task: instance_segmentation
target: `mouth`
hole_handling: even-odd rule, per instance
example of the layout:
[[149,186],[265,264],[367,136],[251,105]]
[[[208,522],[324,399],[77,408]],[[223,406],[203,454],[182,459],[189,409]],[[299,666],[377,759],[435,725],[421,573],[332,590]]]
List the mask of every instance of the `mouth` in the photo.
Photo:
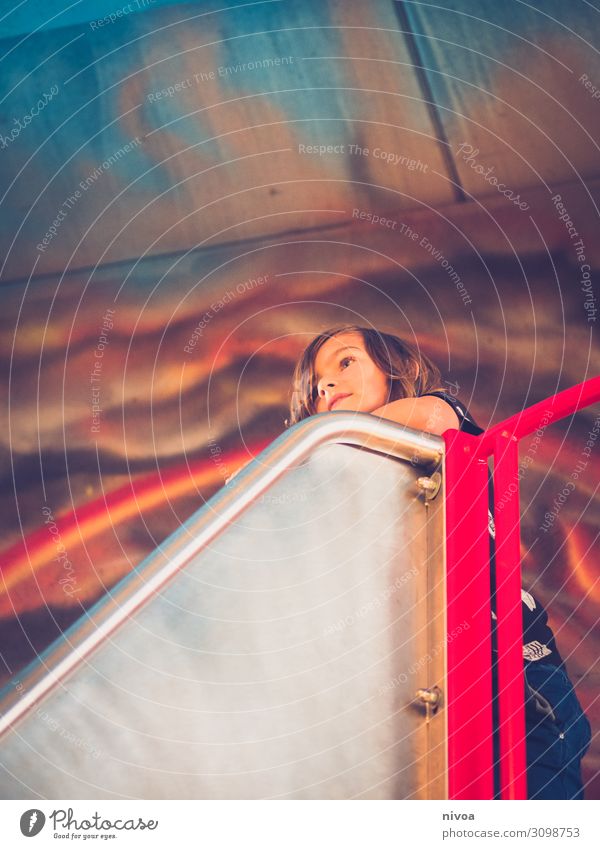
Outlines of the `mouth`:
[[352,393],[341,393],[333,396],[328,406],[328,410],[331,411],[335,404],[339,401],[350,396]]

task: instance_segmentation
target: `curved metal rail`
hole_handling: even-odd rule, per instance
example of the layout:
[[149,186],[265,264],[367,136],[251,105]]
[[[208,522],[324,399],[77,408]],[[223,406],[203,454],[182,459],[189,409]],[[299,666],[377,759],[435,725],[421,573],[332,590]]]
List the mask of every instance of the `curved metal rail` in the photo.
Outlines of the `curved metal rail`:
[[[448,645],[448,713],[449,799],[491,799],[494,793],[492,691],[489,573],[488,494],[488,457],[493,456],[493,475],[495,502],[496,579],[499,590],[496,595],[500,756],[500,788],[503,799],[527,799],[527,790],[523,666],[523,640],[521,602],[521,566],[518,440],[600,401],[600,375],[547,398],[497,424],[478,437],[452,430],[445,432],[446,454],[448,631],[475,610],[477,615],[469,632],[470,646]],[[477,682],[477,702],[486,709],[473,710],[473,682]]]
[[84,615],[18,676],[19,688],[9,683],[0,694],[0,736],[7,731],[114,632],[121,625],[147,602],[194,557],[223,531],[283,475],[312,454],[319,447],[329,443],[345,443],[411,462],[415,465],[430,468],[440,464],[444,455],[444,441],[440,437],[401,426],[367,414],[336,411],[313,416],[287,430],[236,476],[235,481],[224,487],[135,569]]

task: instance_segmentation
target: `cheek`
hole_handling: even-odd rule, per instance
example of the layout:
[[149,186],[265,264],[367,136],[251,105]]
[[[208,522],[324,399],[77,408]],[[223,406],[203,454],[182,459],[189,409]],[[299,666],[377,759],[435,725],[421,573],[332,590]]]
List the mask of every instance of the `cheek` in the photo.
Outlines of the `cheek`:
[[373,395],[379,406],[381,406],[388,402],[388,395],[389,393],[387,380],[383,374],[378,369],[372,384],[373,388]]

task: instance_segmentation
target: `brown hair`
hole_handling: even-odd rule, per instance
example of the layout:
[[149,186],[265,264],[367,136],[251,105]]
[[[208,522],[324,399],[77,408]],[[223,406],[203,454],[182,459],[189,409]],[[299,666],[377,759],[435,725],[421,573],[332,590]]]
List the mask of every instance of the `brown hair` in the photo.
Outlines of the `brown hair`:
[[317,383],[314,365],[317,353],[327,340],[342,333],[356,332],[361,334],[366,351],[372,360],[388,379],[388,402],[403,398],[416,397],[440,385],[442,376],[436,365],[423,353],[395,335],[356,325],[341,325],[323,331],[312,340],[301,355],[294,370],[292,394],[290,404],[290,417],[284,424],[289,427],[316,413]]

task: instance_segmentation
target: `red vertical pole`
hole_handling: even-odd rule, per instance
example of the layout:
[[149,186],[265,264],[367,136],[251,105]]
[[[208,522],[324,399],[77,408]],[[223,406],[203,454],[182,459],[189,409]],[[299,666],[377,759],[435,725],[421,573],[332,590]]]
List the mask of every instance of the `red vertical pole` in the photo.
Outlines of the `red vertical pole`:
[[[450,799],[492,799],[494,794],[493,769],[491,648],[490,557],[488,525],[488,462],[476,457],[478,438],[450,429],[444,435],[446,450],[447,630],[448,791]],[[465,621],[469,625],[454,639],[449,638]]]
[[520,557],[520,524],[518,482],[518,439],[533,432],[542,417],[548,417],[554,422],[600,400],[600,375],[547,399],[495,426],[478,438],[453,430],[445,431],[446,459],[447,626],[449,636],[463,622],[468,621],[471,627],[456,640],[448,640],[447,661],[449,799],[493,799],[493,763],[491,693],[491,659],[489,561],[487,522],[487,458],[493,451],[494,463],[496,546],[496,593],[500,742],[500,777],[502,799],[527,799]]
[[500,730],[500,779],[502,799],[527,799],[524,702],[523,643],[520,560],[520,521],[518,475],[518,441],[507,431],[503,431],[494,441],[494,487],[496,543],[496,596],[498,667],[498,699]]

